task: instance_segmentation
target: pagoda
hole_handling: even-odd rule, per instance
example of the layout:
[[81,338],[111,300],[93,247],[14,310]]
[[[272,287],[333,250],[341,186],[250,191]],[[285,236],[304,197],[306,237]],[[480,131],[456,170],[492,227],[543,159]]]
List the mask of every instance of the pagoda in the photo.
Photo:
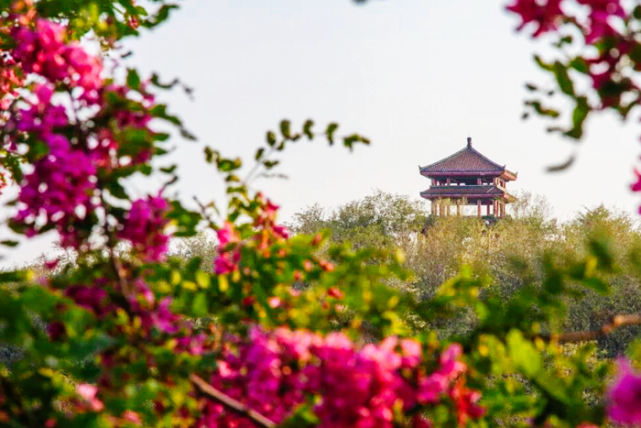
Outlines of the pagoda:
[[472,147],[472,139],[468,138],[466,147],[459,151],[441,160],[427,166],[419,167],[420,174],[431,179],[431,187],[420,194],[423,198],[431,200],[431,214],[437,216],[451,215],[451,207],[456,205],[456,214],[461,216],[461,207],[470,206],[476,206],[478,218],[483,218],[483,207],[485,207],[485,217],[492,219],[504,218],[506,211],[506,204],[513,202],[517,199],[506,191],[507,182],[516,180],[518,174],[508,171],[505,167],[493,162]]

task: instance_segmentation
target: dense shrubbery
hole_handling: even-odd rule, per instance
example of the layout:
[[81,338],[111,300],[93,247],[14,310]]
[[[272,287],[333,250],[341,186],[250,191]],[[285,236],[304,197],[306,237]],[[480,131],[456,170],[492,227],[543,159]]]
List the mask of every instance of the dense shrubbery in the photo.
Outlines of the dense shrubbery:
[[[387,247],[391,251],[397,248],[403,251],[406,261],[405,265],[412,273],[412,280],[395,285],[414,294],[420,299],[430,299],[441,285],[457,275],[463,266],[468,266],[476,278],[489,277],[489,288],[507,300],[525,286],[533,284],[540,287],[546,277],[546,263],[553,263],[558,266],[570,266],[572,262],[589,256],[596,242],[606,247],[612,259],[612,272],[603,273],[601,278],[611,286],[606,296],[591,290],[583,298],[568,300],[569,316],[563,327],[569,331],[597,330],[614,314],[640,312],[641,279],[637,257],[641,248],[641,229],[637,221],[626,214],[600,206],[580,213],[564,223],[555,219],[545,198],[522,192],[507,218],[489,227],[484,222],[473,217],[425,217],[427,210],[423,203],[413,201],[407,197],[378,192],[361,200],[352,202],[332,210],[313,205],[294,216],[293,230],[302,233],[312,234],[327,230],[331,231],[330,240],[337,243],[351,242],[357,247]],[[641,330],[638,326],[629,326],[599,340],[601,348],[612,356],[619,355]],[[471,319],[462,318],[454,323],[440,328],[441,333],[447,330],[468,330]]]
[[[587,427],[608,421],[639,424],[639,376],[623,362],[613,388],[606,390],[612,363],[596,357],[597,348],[589,342],[567,347],[564,342],[595,337],[599,334],[567,334],[566,327],[592,326],[595,311],[619,309],[634,292],[638,234],[626,219],[598,209],[565,226],[550,222],[537,205],[519,207],[519,214],[490,228],[479,222],[448,219],[430,223],[425,239],[416,231],[425,224],[420,207],[406,199],[381,194],[347,206],[326,218],[316,209],[300,215],[295,237],[277,221],[277,205],[246,185],[253,172],[275,168],[279,152],[300,139],[338,141],[348,148],[370,141],[357,134],[339,136],[335,122],[317,132],[311,119],[298,130],[286,119],[255,153],[256,167],[242,179],[240,159],[227,158],[212,148],[205,148],[205,160],[221,173],[227,189],[226,209],[210,200],[187,207],[172,193],[178,166],[162,164],[170,134],[159,132],[152,125],[163,120],[186,138],[193,138],[177,117],[156,101],[155,92],[177,86],[128,70],[122,81],[112,76],[102,57],[90,55],[78,40],[90,30],[108,51],[117,40],[162,22],[175,6],[154,0],[154,13],[131,1],[1,0],[0,24],[3,54],[0,75],[1,164],[20,191],[11,205],[14,239],[1,241],[9,249],[25,238],[53,232],[71,258],[48,261],[37,270],[25,268],[0,273],[0,345],[12,355],[0,364],[0,427],[273,427],[327,427],[530,426]],[[588,44],[619,35],[607,23],[608,16],[639,20],[614,1],[578,1],[591,8]],[[561,1],[520,0],[511,9],[547,31],[554,29]],[[161,177],[165,184],[149,195],[136,195],[129,183],[133,176]],[[606,307],[590,293],[608,294],[613,286],[622,299]],[[562,64],[553,67],[564,93],[570,92]],[[172,238],[194,238],[171,255],[168,244]],[[216,248],[195,237],[203,230],[216,235]],[[612,325],[641,323],[638,315],[615,318]],[[638,362],[641,349],[632,345],[629,357]],[[574,129],[581,128],[583,113],[574,114]],[[624,338],[605,347],[615,353]],[[594,307],[577,302],[582,298],[595,303]],[[604,80],[617,79],[611,70]],[[316,230],[333,229],[334,236]]]

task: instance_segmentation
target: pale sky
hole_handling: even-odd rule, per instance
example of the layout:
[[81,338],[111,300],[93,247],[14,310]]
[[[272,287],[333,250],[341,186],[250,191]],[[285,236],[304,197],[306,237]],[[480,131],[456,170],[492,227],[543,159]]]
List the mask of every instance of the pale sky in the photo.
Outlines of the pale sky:
[[[179,148],[175,155],[183,177],[179,190],[182,198],[189,201],[194,193],[202,199],[221,198],[221,178],[201,160],[204,143],[232,156],[240,155],[249,161],[268,129],[277,129],[280,119],[292,119],[295,128],[311,117],[319,129],[331,120],[340,123],[339,134],[357,132],[371,138],[371,147],[359,146],[352,154],[340,147],[329,148],[320,137],[314,144],[302,141],[284,152],[280,172],[290,175],[288,180],[263,180],[255,183],[282,208],[281,218],[285,221],[294,213],[317,202],[329,208],[368,195],[375,189],[414,196],[429,186],[429,180],[419,175],[418,166],[430,164],[464,147],[469,134],[476,149],[519,175],[509,189],[524,189],[546,196],[560,218],[602,203],[635,213],[641,199],[628,190],[640,152],[641,126],[634,120],[625,127],[611,116],[589,120],[585,139],[580,146],[545,132],[545,123],[539,120],[521,121],[526,81],[545,82],[547,78],[534,67],[531,53],[544,51],[546,45],[514,32],[519,20],[503,11],[506,1],[450,0],[372,0],[363,7],[345,0],[183,0],[181,9],[163,27],[125,44],[135,54],[127,61],[145,72],[157,71],[167,80],[178,77],[196,90],[193,102],[177,91],[165,97],[199,139],[199,143],[176,142]],[[568,172],[547,174],[544,167],[563,162],[577,148],[579,159]],[[47,245],[41,240],[30,253],[46,250]]]

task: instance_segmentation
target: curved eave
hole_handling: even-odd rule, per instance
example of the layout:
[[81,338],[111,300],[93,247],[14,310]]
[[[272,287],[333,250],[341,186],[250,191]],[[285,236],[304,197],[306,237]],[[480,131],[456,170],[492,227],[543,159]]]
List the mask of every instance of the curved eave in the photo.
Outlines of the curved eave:
[[[505,176],[507,171],[503,170],[491,171],[481,171],[459,170],[437,171],[426,171],[421,169],[420,174],[428,178],[451,177],[455,176],[466,177],[482,176],[497,177],[501,177]],[[514,178],[509,178],[510,181],[516,178],[513,174]]]
[[506,170],[504,170],[500,177],[506,180],[507,181],[513,181],[517,179],[517,175],[519,174]]

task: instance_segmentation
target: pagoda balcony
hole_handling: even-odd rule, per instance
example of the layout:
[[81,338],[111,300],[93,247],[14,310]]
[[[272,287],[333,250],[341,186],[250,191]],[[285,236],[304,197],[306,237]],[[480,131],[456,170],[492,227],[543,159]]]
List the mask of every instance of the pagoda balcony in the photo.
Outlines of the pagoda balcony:
[[437,199],[466,199],[470,200],[483,199],[492,199],[497,198],[511,201],[516,199],[504,189],[493,184],[487,184],[485,185],[438,185],[432,186],[428,189],[420,193],[422,197],[430,200]]

